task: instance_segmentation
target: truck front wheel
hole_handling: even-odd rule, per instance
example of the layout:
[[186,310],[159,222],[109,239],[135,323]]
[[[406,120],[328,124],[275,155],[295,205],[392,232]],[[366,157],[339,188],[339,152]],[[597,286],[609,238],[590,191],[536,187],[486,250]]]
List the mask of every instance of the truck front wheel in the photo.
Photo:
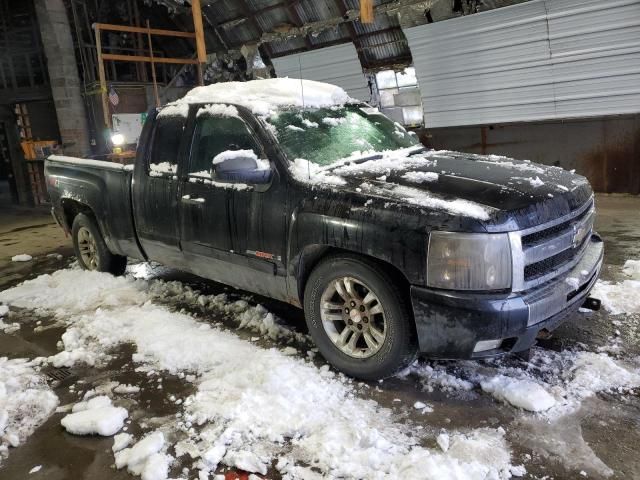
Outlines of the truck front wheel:
[[406,297],[388,273],[373,262],[354,256],[345,255],[331,257],[321,262],[312,272],[305,287],[304,304],[306,321],[313,339],[324,358],[336,368],[353,377],[370,380],[388,377],[409,365],[415,358],[417,351],[416,335]]
[[80,213],[75,217],[72,227],[72,234],[74,249],[79,265],[86,270],[92,270],[110,273],[117,276],[124,274],[127,262],[127,258],[123,256],[113,254],[109,251],[99,230],[95,222],[90,216]]

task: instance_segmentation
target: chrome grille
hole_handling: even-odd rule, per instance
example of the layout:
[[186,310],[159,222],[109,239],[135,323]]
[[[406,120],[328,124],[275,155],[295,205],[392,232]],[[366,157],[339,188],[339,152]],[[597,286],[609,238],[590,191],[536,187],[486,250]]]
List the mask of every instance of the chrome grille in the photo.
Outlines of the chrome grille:
[[594,203],[592,198],[577,210],[552,222],[511,234],[512,255],[514,260],[514,268],[513,291],[520,291],[527,290],[550,280],[569,270],[578,263],[584,254],[587,244],[592,232],[594,217]]

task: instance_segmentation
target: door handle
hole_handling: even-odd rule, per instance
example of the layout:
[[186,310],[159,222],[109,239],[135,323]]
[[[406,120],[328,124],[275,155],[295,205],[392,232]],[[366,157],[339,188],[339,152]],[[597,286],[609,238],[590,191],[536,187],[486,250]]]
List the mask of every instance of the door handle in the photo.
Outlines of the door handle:
[[205,203],[205,199],[200,197],[197,197],[193,198],[189,195],[183,195],[181,199],[182,203],[193,205],[201,205]]

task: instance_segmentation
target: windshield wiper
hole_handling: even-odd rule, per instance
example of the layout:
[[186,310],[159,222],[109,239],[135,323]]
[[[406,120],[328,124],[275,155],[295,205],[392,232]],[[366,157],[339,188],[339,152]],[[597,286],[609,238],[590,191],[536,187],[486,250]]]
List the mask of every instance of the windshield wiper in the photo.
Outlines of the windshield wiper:
[[356,159],[349,163],[360,164],[370,160],[378,160],[384,158],[383,154],[379,153],[371,155],[362,157]]
[[338,161],[332,164],[326,166],[321,170],[331,171],[337,168],[352,164],[361,164],[368,161],[373,160],[378,160],[384,158],[384,155],[381,153],[376,153],[360,157],[350,158],[346,158]]
[[416,146],[416,150],[412,150],[407,156],[411,156],[416,154],[421,153],[427,150],[427,147],[421,146]]

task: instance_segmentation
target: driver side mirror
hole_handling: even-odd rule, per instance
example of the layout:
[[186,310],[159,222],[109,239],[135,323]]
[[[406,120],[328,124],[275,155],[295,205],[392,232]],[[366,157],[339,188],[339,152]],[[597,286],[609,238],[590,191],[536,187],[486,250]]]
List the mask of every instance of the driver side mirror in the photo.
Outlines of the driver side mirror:
[[221,181],[254,184],[266,184],[271,181],[272,169],[268,160],[260,160],[252,150],[230,150],[218,154],[213,160],[213,172],[216,179]]

